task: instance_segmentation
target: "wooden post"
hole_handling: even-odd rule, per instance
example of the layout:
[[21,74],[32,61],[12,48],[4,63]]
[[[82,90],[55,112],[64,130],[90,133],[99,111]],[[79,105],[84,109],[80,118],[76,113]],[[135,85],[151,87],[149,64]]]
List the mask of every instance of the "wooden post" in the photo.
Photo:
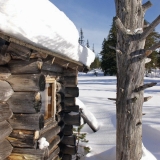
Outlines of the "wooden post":
[[7,102],[14,113],[24,113],[31,114],[39,112],[41,107],[41,96],[39,92],[15,92]]
[[10,123],[13,129],[17,129],[32,130],[39,130],[43,128],[44,126],[44,119],[43,115],[39,114],[14,114],[12,118],[10,120],[9,118],[9,123]]
[[14,91],[43,91],[45,88],[45,76],[41,74],[23,74],[19,75],[11,75],[7,80],[10,84],[12,87]]

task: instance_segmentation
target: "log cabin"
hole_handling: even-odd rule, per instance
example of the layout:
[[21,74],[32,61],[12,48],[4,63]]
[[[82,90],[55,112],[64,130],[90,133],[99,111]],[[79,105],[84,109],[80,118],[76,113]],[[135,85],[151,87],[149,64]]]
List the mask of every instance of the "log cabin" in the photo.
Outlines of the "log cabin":
[[[89,68],[80,62],[71,59],[62,55],[57,54],[46,49],[40,48],[29,43],[27,43],[15,37],[5,34],[7,33],[0,32],[0,160],[45,160],[57,160],[61,158],[63,160],[71,160],[72,155],[76,154],[76,138],[73,134],[73,125],[80,125],[80,117],[79,107],[75,103],[75,97],[79,97],[79,90],[77,86],[77,79],[78,71],[83,72],[87,72]],[[40,145],[40,140],[44,137],[48,145],[41,148]],[[69,113],[73,111],[78,113],[75,116]]]

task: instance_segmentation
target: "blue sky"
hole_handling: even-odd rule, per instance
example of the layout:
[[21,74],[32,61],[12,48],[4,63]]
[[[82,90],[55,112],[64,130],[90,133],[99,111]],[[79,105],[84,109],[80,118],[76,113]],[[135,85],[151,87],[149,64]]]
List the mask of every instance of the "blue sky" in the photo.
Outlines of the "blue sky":
[[[88,38],[90,46],[91,50],[94,43],[94,48],[96,53],[99,53],[101,50],[103,39],[107,37],[109,31],[112,23],[112,19],[115,15],[115,7],[114,0],[50,0],[51,2],[67,15],[72,22],[74,23],[78,30],[79,32],[80,28],[82,28],[84,35],[84,39],[86,44]],[[151,0],[151,1],[153,5],[147,12],[145,18],[147,21],[152,22],[160,13],[160,0]],[[160,32],[160,25],[155,29],[159,32]],[[143,0],[143,3],[147,1],[148,0]]]

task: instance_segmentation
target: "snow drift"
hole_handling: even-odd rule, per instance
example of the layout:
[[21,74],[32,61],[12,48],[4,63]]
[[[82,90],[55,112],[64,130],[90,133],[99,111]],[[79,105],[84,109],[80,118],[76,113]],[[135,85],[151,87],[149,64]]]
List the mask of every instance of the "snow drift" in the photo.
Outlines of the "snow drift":
[[94,61],[95,55],[91,50],[85,47],[79,45],[78,41],[79,35],[77,30],[75,26],[71,20],[68,17],[49,1],[47,0],[0,0],[0,30],[6,33],[19,39],[37,46],[38,47],[46,48],[50,50],[59,54],[62,54],[74,60],[79,61],[88,66]]

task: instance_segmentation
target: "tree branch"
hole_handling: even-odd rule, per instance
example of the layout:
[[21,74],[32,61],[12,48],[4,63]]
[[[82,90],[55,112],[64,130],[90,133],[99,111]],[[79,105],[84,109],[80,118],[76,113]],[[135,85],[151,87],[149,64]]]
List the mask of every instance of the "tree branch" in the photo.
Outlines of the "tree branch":
[[142,7],[144,12],[146,12],[146,10],[150,8],[152,5],[153,4],[149,1],[145,3],[142,5]]
[[114,50],[118,53],[122,54],[122,52],[118,49],[114,48],[116,47],[110,46],[109,47],[109,48]]
[[114,16],[114,22],[117,28],[124,34],[128,34],[128,31],[127,30],[124,26],[120,19],[116,16],[115,18]]
[[148,96],[150,97],[144,97],[144,102],[146,102],[152,98],[152,96]]
[[145,39],[154,29],[160,22],[160,14],[149,26],[145,31],[141,34],[140,39],[141,40]]
[[160,40],[159,42],[152,46],[147,50],[145,52],[145,57],[147,57],[154,51],[158,48],[160,48]]
[[116,98],[108,98],[109,100],[116,101]]
[[151,87],[155,86],[157,83],[151,82],[153,83],[144,84],[144,85],[139,87],[134,90],[136,92],[138,92],[148,88]]

